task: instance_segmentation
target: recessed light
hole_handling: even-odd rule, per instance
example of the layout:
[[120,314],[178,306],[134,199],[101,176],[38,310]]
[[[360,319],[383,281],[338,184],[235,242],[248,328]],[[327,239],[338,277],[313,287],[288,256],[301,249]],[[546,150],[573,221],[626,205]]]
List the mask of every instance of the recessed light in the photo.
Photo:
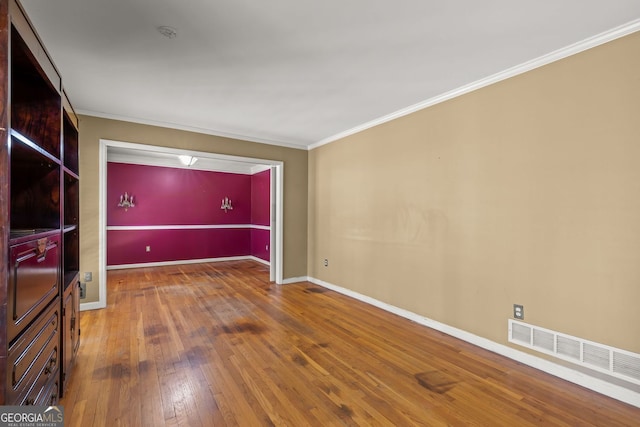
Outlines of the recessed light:
[[199,160],[195,157],[186,155],[180,155],[178,157],[181,163],[186,166],[191,166],[197,162],[195,161]]
[[159,26],[158,28],[157,26],[157,31],[164,36],[170,39],[176,38],[177,36],[177,31],[175,28],[168,26]]

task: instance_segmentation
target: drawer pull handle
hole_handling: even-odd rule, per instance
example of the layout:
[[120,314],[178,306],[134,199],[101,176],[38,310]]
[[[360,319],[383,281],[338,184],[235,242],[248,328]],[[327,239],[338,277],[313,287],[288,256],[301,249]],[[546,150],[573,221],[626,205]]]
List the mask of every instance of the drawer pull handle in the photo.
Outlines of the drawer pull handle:
[[45,261],[48,249],[48,238],[37,239],[37,250],[36,248],[37,262],[39,263]]
[[52,357],[49,361],[48,366],[45,368],[44,373],[47,375],[54,371],[54,368],[55,370],[57,360],[56,357]]

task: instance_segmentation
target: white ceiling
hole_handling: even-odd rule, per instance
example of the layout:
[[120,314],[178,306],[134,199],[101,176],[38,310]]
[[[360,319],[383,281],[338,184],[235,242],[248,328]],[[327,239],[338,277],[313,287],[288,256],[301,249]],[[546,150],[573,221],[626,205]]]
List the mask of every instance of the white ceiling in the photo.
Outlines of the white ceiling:
[[[228,158],[229,156],[214,155],[207,153],[197,153],[178,150],[163,149],[158,147],[152,147],[140,148],[141,146],[136,144],[136,147],[132,147],[127,143],[127,147],[119,146],[109,146],[107,149],[107,162],[125,163],[175,168],[197,170],[222,172],[251,175],[269,169],[269,165],[260,163],[258,160],[250,161],[233,160]],[[180,155],[189,155],[195,158],[195,162],[188,166],[182,164],[179,158]]]
[[[622,25],[637,26],[640,15],[640,0],[327,0],[319,1],[297,0],[21,0],[63,77],[68,95],[79,113],[179,128],[280,145],[309,148],[398,112]],[[169,40],[155,29],[163,25],[177,28],[177,37]]]

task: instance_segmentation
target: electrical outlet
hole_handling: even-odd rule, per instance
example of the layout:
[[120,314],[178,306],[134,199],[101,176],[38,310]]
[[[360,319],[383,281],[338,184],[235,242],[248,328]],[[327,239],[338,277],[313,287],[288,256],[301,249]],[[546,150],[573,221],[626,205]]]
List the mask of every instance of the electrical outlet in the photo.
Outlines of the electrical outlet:
[[86,283],[80,283],[80,299],[85,299],[86,297]]
[[524,310],[523,305],[515,304],[513,306],[513,317],[516,319],[524,320]]
[[328,267],[328,259],[324,259],[324,262],[323,263],[325,267]]
[[151,251],[151,247],[150,246],[146,246],[146,252],[150,252]]
[[92,272],[85,272],[84,275],[84,281],[87,282],[91,282],[92,280]]

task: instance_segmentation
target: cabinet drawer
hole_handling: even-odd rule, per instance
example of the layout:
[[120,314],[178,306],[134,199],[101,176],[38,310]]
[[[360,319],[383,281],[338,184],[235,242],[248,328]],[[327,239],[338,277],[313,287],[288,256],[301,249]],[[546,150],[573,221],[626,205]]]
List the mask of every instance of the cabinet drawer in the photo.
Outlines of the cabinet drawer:
[[42,405],[51,406],[58,402],[59,384],[59,372],[57,369],[50,378],[43,376],[38,378],[38,379],[25,397],[19,402],[16,404],[23,405]]
[[58,296],[51,304],[45,312],[19,337],[9,349],[7,360],[7,404],[24,404],[28,398],[33,399],[40,394],[39,390],[46,386],[51,379],[56,377],[59,369],[60,349],[60,300]]
[[8,342],[10,342],[19,335],[20,331],[33,321],[49,302],[58,294],[59,284],[59,236],[52,235],[10,247],[10,262],[7,315]]
[[56,371],[56,375],[50,379],[48,383],[46,383],[41,387],[37,387],[37,383],[20,405],[29,405],[52,406],[57,404],[59,400],[59,381],[58,374]]

